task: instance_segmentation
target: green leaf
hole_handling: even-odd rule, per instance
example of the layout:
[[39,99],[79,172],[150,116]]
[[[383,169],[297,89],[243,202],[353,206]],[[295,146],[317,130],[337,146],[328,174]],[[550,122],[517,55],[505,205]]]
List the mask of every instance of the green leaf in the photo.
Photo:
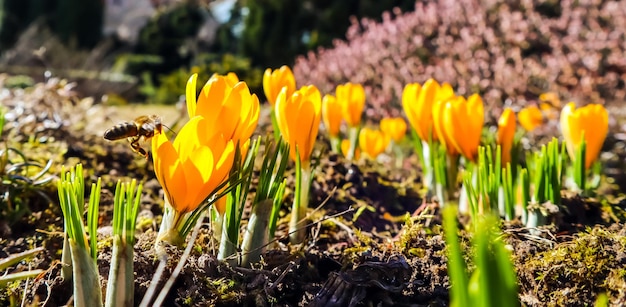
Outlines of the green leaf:
[[586,179],[586,167],[585,163],[586,159],[586,142],[584,136],[584,131],[583,131],[581,144],[580,145],[576,152],[574,161],[574,181],[580,191],[583,192],[585,191]]
[[450,295],[451,306],[459,307],[464,306],[469,306],[469,292],[468,294],[469,279],[465,262],[463,258],[461,247],[457,233],[458,229],[456,216],[457,212],[456,207],[452,206],[448,206],[443,209],[443,224],[447,249],[448,261],[448,274],[450,277],[451,284]]

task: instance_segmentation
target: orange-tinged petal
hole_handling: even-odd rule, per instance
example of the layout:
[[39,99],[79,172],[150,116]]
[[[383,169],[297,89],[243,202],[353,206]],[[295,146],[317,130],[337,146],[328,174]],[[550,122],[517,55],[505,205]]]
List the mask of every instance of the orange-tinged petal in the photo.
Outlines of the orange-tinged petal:
[[[296,114],[292,117],[291,127],[295,127],[295,133],[291,133],[293,138],[290,143],[294,144],[294,148],[292,159],[295,159],[296,151],[297,148],[301,161],[308,161],[314,145],[310,141],[310,137],[314,134],[313,127],[315,124],[315,117],[310,115],[315,112],[314,107],[312,104],[304,102],[305,103],[297,102],[301,105]],[[297,92],[293,98],[296,98]],[[319,120],[316,124],[319,125]]]
[[505,108],[505,109],[498,121],[497,142],[501,147],[502,159],[502,165],[505,166],[511,161],[511,153],[516,127],[516,121],[515,114],[511,108]]
[[295,131],[289,134],[292,136],[291,143],[294,146],[292,159],[295,159],[296,155],[295,150],[297,148],[302,161],[309,161],[310,156],[319,128],[321,108],[321,95],[315,86],[306,86],[292,94],[291,104],[295,109],[292,116],[288,116],[289,128]]
[[187,181],[184,170],[179,160],[178,160],[172,165],[166,166],[167,176],[166,186],[164,186],[164,190],[166,190],[171,205],[179,212],[184,213],[188,209],[187,202],[187,190],[188,188]]
[[398,117],[394,118],[385,118],[380,121],[380,130],[396,142],[400,142],[406,134],[407,125],[403,118]]
[[164,191],[169,203],[177,210],[183,209],[184,197],[186,190],[186,180],[178,158],[178,154],[171,143],[164,134],[159,133],[154,137],[152,141],[154,168],[156,176]]
[[223,215],[225,212],[226,211],[227,199],[226,197],[222,197],[218,199],[217,199],[215,203],[213,205],[220,215]]
[[[446,103],[443,108],[442,115],[444,131],[450,143],[455,149],[458,152],[465,155],[464,153],[459,139],[462,137],[459,131],[463,128],[458,121],[459,116],[460,117],[458,109],[460,103],[465,103],[465,99],[462,97],[457,97],[457,98]],[[462,100],[464,102],[459,102]]]
[[328,132],[331,137],[339,137],[341,123],[343,119],[342,116],[342,109],[341,105],[338,100],[334,96],[330,95],[325,95],[322,100],[322,118],[325,126]]
[[459,153],[452,141],[448,135],[445,131],[445,123],[443,119],[443,115],[446,104],[451,103],[450,100],[437,100],[433,105],[433,122],[434,134],[436,134],[437,138],[446,150],[447,154],[451,156],[455,156],[459,154]]
[[232,89],[225,98],[221,109],[212,111],[219,115],[211,124],[214,131],[221,131],[225,138],[230,139],[237,139],[238,137],[235,133],[238,127],[241,125],[242,121],[241,113],[244,108],[243,105],[243,99],[241,95],[233,89]]
[[472,154],[470,160],[475,160],[480,142],[481,137],[482,133],[482,129],[484,124],[484,104],[481,97],[477,94],[473,94],[468,98],[467,103],[467,114],[468,120],[470,124],[470,129],[467,135],[468,146],[467,151]]
[[217,121],[222,114],[221,111],[227,97],[232,89],[228,84],[226,80],[223,76],[216,76],[206,81],[208,82],[204,85],[198,98],[196,111],[196,115],[201,115],[211,122]]
[[604,142],[608,133],[608,113],[604,106],[597,104],[591,104],[581,108],[583,113],[588,120],[584,120],[585,138],[587,144],[586,153],[586,168],[588,169],[598,157],[601,151]]
[[178,155],[171,143],[168,140],[166,135],[158,132],[152,139],[152,151],[153,163],[155,171],[155,174],[159,182],[164,189],[165,194],[171,205],[172,201],[171,196],[168,190],[167,183],[169,180],[169,171],[167,171],[166,166],[175,164],[177,160]]
[[226,98],[218,120],[213,123],[213,129],[221,131],[226,138],[232,139],[236,142],[242,143],[249,139],[256,128],[260,112],[260,108],[258,98],[255,94],[251,94],[246,83],[240,81],[232,89]]
[[287,97],[291,96],[296,90],[296,82],[293,73],[289,67],[284,65],[278,69],[273,71],[269,68],[265,70],[263,78],[263,88],[267,99],[269,103],[273,106],[275,105],[277,97],[283,87],[287,87]]
[[342,106],[342,111],[343,117],[349,127],[356,127],[360,125],[362,115],[366,100],[364,88],[361,84],[347,83],[336,86],[336,98]]
[[[243,141],[250,138],[257,126],[260,112],[260,106],[258,98],[255,94],[251,94],[246,83],[242,82],[236,84],[231,93],[230,96],[239,96],[234,101],[241,104],[240,113],[239,111],[240,124],[238,125],[233,133],[232,140],[244,142]],[[237,115],[236,113],[232,115]]]
[[[179,185],[179,189],[186,192],[177,198],[177,208],[179,212],[190,212],[199,206],[203,199],[207,197],[212,190],[204,191],[205,180],[203,182],[203,177],[210,178],[212,171],[212,165],[207,169],[200,170],[194,162],[200,162],[193,159],[198,157],[196,154],[192,153],[187,156],[194,158],[184,160],[180,160],[180,168],[183,172],[185,181],[184,187]],[[202,158],[203,162],[207,162],[213,165],[213,157],[209,148],[207,147],[201,147],[194,151],[204,154]],[[200,197],[200,193],[202,193],[202,199],[198,200]],[[174,184],[178,184],[178,182],[174,182]]]

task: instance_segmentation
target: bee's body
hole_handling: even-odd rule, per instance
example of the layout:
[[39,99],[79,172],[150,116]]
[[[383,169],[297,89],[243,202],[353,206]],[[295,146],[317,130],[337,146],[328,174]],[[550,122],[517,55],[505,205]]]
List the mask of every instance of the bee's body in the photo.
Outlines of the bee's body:
[[104,138],[111,141],[119,140],[125,138],[127,138],[130,143],[132,150],[148,158],[148,153],[139,144],[140,138],[148,139],[154,136],[155,131],[161,132],[162,126],[160,117],[156,115],[152,115],[150,116],[141,116],[132,121],[121,123],[105,131]]

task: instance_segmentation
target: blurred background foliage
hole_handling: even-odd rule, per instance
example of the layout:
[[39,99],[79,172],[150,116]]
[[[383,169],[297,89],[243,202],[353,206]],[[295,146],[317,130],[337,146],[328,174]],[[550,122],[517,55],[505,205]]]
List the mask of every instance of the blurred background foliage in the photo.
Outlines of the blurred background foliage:
[[[380,19],[381,13],[397,7],[404,11],[411,11],[415,6],[415,0],[379,1],[375,0],[315,1],[299,0],[217,1],[187,0],[183,1],[149,0],[0,0],[0,70],[15,74],[25,74],[39,81],[51,73],[78,82],[78,90],[85,95],[97,95],[113,94],[127,101],[144,101],[152,103],[174,103],[178,101],[190,73],[197,72],[204,81],[214,73],[223,74],[233,70],[264,100],[261,84],[263,70],[268,67],[276,68],[284,64],[292,66],[296,57],[318,48],[332,46],[333,39],[344,39],[352,17]],[[128,19],[141,20],[140,16],[146,16],[143,24],[135,28],[125,24]],[[111,22],[117,29],[105,32]],[[126,20],[118,15],[129,15]]]

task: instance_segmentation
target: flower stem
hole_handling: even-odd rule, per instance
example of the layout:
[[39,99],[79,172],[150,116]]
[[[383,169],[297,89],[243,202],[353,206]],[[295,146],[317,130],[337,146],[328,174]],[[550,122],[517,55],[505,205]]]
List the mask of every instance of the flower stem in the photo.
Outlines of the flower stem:
[[311,183],[311,170],[308,164],[298,168],[296,176],[296,188],[289,227],[290,241],[293,244],[299,244],[304,240],[306,232],[305,226],[306,224],[306,220],[304,220],[308,206],[309,194]]
[[331,151],[334,153],[341,153],[341,139],[337,136],[331,136],[330,139]]
[[262,201],[253,206],[252,211],[242,243],[242,266],[249,267],[251,263],[258,262],[261,258],[261,254],[265,251],[264,247],[268,241],[270,217],[272,210],[274,200],[270,198]]
[[360,126],[349,127],[349,132],[350,148],[346,156],[347,160],[351,161],[354,159],[358,143],[358,138],[360,130]]

